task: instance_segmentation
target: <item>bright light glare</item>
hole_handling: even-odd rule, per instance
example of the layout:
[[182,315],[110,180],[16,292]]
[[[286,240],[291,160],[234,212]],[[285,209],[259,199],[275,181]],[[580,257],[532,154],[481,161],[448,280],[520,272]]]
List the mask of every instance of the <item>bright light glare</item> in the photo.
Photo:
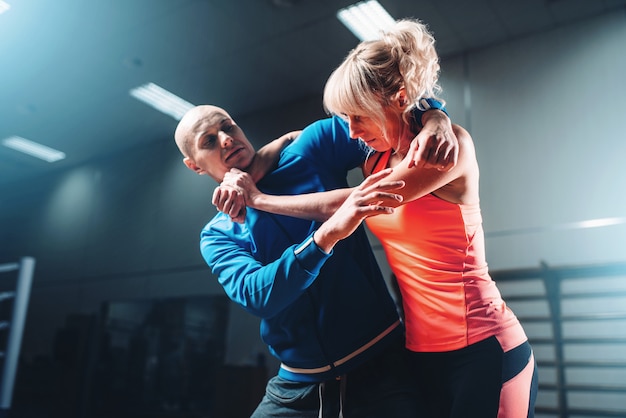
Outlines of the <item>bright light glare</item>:
[[616,217],[612,218],[605,218],[589,220],[579,222],[577,226],[580,228],[591,228],[609,226],[621,224],[626,222],[626,218],[621,218]]
[[65,158],[66,154],[60,151],[18,136],[13,136],[3,140],[2,144],[7,147],[21,152],[41,159],[51,163]]
[[182,119],[182,118],[187,111],[194,107],[194,105],[153,83],[148,83],[130,91],[130,95],[160,111],[178,120]]
[[0,14],[1,14],[9,10],[11,7],[9,4],[4,1],[0,0]]
[[381,30],[388,29],[395,24],[395,20],[389,14],[376,0],[369,0],[360,2],[346,8],[342,9],[337,12],[337,18],[354,34],[362,41],[379,39]]

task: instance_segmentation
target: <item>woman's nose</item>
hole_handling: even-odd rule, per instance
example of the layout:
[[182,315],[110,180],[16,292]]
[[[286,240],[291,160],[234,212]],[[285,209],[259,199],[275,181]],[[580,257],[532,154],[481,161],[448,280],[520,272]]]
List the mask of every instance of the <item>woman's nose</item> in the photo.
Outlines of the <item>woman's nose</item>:
[[357,122],[351,119],[349,119],[349,127],[350,137],[353,138],[358,138],[362,135],[362,130]]

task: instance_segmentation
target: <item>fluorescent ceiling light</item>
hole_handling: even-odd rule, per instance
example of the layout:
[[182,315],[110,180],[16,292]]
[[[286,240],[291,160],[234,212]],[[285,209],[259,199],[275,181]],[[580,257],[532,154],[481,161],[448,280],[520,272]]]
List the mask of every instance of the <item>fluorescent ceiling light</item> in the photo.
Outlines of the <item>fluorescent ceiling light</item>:
[[41,159],[51,163],[65,158],[66,154],[60,151],[18,136],[13,136],[3,140],[2,144],[7,147],[21,152]]
[[130,95],[160,111],[178,120],[182,119],[185,113],[193,107],[195,106],[157,85],[151,82],[131,90],[130,90]]
[[584,221],[579,222],[578,225],[579,228],[590,228],[610,226],[617,225],[622,223],[626,223],[626,218],[621,218],[616,217],[612,218],[607,218],[595,219]]
[[337,18],[354,34],[362,41],[378,39],[381,31],[389,28],[395,24],[395,19],[375,0],[362,1],[346,8],[342,9],[337,12]]
[[9,4],[4,1],[0,0],[0,14],[1,14],[9,10],[11,7]]

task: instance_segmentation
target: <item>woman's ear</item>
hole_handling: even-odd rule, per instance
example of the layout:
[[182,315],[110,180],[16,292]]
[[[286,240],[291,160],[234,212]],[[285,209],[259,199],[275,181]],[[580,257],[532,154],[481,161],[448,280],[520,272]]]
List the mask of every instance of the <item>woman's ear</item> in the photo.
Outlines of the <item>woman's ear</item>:
[[401,87],[396,94],[396,101],[399,107],[402,109],[407,105],[406,89],[403,87]]

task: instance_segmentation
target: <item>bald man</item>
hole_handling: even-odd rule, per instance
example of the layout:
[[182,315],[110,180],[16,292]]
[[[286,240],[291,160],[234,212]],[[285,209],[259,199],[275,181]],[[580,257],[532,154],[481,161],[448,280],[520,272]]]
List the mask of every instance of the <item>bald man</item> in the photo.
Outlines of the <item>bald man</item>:
[[[325,223],[275,215],[249,208],[242,222],[234,222],[228,214],[219,213],[202,229],[200,245],[202,254],[228,296],[250,313],[261,318],[261,336],[272,354],[282,362],[278,372],[268,383],[265,396],[252,416],[256,418],[277,417],[417,417],[421,409],[414,382],[405,365],[404,330],[361,223],[363,218],[391,211],[384,204],[363,206],[351,198]],[[257,182],[258,189],[269,194],[295,194],[317,192],[347,187],[347,171],[362,165],[367,151],[350,137],[345,121],[335,117],[315,122],[304,129],[298,138],[282,150],[276,167]],[[179,123],[175,133],[175,139],[187,167],[197,173],[209,176],[219,183],[231,168],[257,171],[259,163],[254,149],[243,131],[225,110],[215,106],[205,105],[190,110]],[[356,190],[367,200],[368,193],[384,191],[387,199],[398,198],[392,192],[399,184],[381,185],[386,173],[365,180]]]

